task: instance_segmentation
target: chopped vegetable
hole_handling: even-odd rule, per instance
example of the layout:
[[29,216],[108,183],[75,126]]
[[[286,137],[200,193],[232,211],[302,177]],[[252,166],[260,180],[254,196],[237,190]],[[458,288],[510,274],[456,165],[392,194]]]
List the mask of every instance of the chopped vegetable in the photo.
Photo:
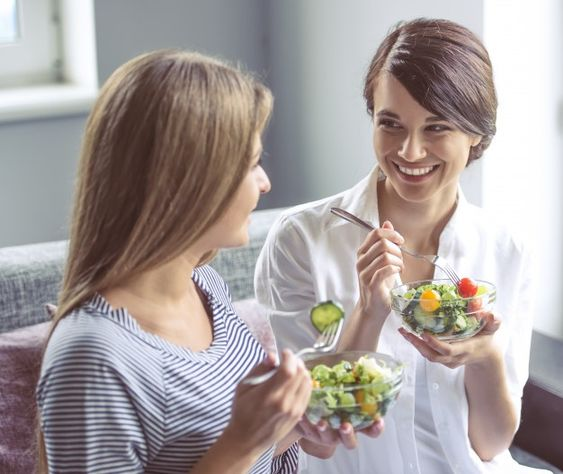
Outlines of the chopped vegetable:
[[[471,278],[463,278],[459,285],[443,282],[422,282],[417,286],[409,286],[404,292],[397,295],[400,299],[392,298],[393,309],[400,314],[405,325],[415,333],[420,334],[425,331],[435,334],[439,339],[448,340],[459,339],[472,336],[482,327],[481,314],[482,309],[489,308],[497,293],[486,285],[477,285]],[[465,296],[470,292],[473,296]]]
[[420,305],[423,310],[427,312],[434,312],[440,307],[441,303],[441,298],[440,294],[435,290],[431,289],[427,289],[422,292],[420,296]]
[[337,322],[344,317],[344,312],[342,308],[331,300],[329,300],[320,303],[313,307],[310,313],[311,321],[313,325],[320,333],[333,323]]
[[316,423],[323,419],[327,421],[333,429],[338,429],[343,422],[350,422],[355,429],[363,429],[385,414],[391,403],[398,396],[403,368],[400,365],[394,368],[389,367],[383,362],[366,355],[359,358],[356,362],[342,361],[330,367],[320,363],[310,370],[313,386],[313,390],[307,411],[307,416],[312,423]]

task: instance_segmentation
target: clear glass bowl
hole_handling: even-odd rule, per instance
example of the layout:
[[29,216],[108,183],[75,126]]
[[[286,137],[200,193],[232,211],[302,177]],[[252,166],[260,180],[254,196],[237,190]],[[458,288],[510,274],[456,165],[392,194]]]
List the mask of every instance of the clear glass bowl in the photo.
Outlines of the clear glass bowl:
[[[484,325],[483,314],[492,310],[496,299],[496,287],[487,281],[475,280],[479,290],[475,296],[464,298],[459,295],[454,284],[449,280],[421,280],[400,285],[391,290],[391,306],[394,312],[402,318],[403,326],[412,333],[420,335],[425,331],[444,341],[456,341],[471,337],[478,333]],[[426,284],[443,285],[444,292],[438,303],[420,299],[420,291],[416,292],[415,290]],[[447,291],[448,285],[452,291]]]
[[[329,385],[317,385],[313,376],[314,386],[306,413],[308,419],[313,425],[324,419],[334,429],[338,429],[342,423],[348,422],[357,430],[366,428],[385,415],[397,398],[402,384],[403,374],[403,365],[388,355],[373,352],[361,351],[345,351],[305,359],[305,365],[310,371],[321,364],[331,368],[344,361],[349,362],[340,366],[339,380],[348,379],[345,383],[337,383],[334,378]],[[374,360],[368,363],[369,369],[360,369],[352,370],[355,364],[362,356]],[[361,383],[366,377],[366,370],[375,370],[378,374],[370,383]]]

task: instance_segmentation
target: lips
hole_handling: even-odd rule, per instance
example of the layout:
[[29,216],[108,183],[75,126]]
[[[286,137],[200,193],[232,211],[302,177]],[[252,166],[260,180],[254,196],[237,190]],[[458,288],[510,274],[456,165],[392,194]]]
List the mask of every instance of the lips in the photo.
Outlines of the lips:
[[437,168],[438,165],[429,166],[423,167],[406,167],[396,164],[397,169],[402,173],[409,176],[414,176],[418,177],[427,175]]
[[393,162],[392,162],[400,178],[404,181],[410,183],[416,183],[426,181],[426,178],[434,174],[440,166],[440,164],[421,166],[406,166]]

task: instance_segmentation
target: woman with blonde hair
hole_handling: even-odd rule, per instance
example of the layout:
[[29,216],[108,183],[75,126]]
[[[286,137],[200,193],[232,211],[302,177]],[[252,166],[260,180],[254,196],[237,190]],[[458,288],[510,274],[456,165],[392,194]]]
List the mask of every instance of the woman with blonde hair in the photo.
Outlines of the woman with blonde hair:
[[174,51],[160,51],[139,56],[119,68],[104,85],[87,123],[80,164],[67,263],[59,305],[44,357],[37,393],[40,419],[43,470],[51,472],[238,473],[292,472],[297,458],[295,427],[307,404],[312,384],[302,363],[289,351],[284,351],[276,375],[259,386],[238,384],[247,373],[258,374],[274,366],[274,356],[266,355],[232,307],[229,292],[222,279],[206,264],[218,248],[245,245],[249,216],[261,195],[270,189],[269,179],[260,165],[261,135],[272,109],[270,90],[249,76],[218,61],[196,54]]

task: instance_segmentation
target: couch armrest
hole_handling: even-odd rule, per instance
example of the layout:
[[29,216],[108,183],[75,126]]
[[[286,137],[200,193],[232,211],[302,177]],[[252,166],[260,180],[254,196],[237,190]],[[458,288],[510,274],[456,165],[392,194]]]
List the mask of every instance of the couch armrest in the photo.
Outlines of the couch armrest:
[[521,425],[514,439],[514,445],[552,464],[558,468],[563,470],[563,379],[562,375],[563,359],[563,341],[555,339],[540,333],[534,332],[532,340],[532,346],[530,364],[530,377],[524,389],[522,408]]

